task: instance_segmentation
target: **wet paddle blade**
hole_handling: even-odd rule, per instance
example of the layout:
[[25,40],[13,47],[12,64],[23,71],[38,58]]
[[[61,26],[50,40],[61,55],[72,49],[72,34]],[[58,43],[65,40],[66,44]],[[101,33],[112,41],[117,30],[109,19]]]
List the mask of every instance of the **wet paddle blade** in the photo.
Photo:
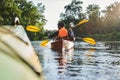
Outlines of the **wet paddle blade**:
[[28,31],[35,32],[39,32],[40,30],[41,29],[35,26],[27,26],[26,29]]
[[96,43],[96,41],[92,38],[83,38],[83,41],[87,42],[93,45],[97,44]]
[[40,45],[41,46],[46,46],[50,40],[45,40],[41,42]]

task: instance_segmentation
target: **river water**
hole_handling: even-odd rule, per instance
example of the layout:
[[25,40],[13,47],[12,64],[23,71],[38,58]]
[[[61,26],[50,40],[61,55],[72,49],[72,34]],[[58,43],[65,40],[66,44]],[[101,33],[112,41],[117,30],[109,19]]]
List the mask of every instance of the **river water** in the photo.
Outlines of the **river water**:
[[[40,41],[32,41],[32,44],[39,57],[41,64],[42,62],[43,69],[45,76],[45,80],[120,80],[120,41],[114,41],[110,42],[110,41],[101,42],[97,42],[97,44],[95,45],[91,45],[87,43],[83,42],[75,42],[75,47],[73,59],[71,62],[72,63],[68,63],[64,64],[64,63],[60,58],[57,54],[59,54],[58,53],[51,50],[49,43],[47,47],[43,47],[39,45],[40,43]],[[63,64],[61,63],[63,62]]]

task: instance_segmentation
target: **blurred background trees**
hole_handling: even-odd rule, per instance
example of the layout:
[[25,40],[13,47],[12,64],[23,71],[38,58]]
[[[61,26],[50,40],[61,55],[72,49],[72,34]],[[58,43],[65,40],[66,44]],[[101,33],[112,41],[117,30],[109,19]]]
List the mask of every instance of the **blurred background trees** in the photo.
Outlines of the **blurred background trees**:
[[37,6],[34,5],[32,1],[22,0],[0,0],[0,25],[13,25],[14,18],[17,16],[17,18],[18,16],[20,20],[20,24],[25,28],[27,27],[25,26],[32,25],[39,27],[41,30],[41,32],[36,33],[28,32],[27,30],[28,37],[29,35],[30,40],[38,40],[43,38],[41,37],[43,37],[45,33],[44,34],[44,30],[43,26],[45,25],[46,21],[46,20],[43,14],[45,9],[45,6],[41,4],[43,3],[38,3]]
[[66,26],[67,29],[70,25],[69,25],[71,22],[76,25],[77,23],[83,19],[88,19],[89,21],[90,22],[86,23],[74,28],[74,31],[76,36],[87,37],[93,37],[97,40],[120,40],[120,2],[113,2],[115,3],[108,5],[110,6],[107,6],[105,10],[101,10],[100,12],[100,8],[99,5],[93,4],[88,5],[87,9],[86,7],[86,12],[83,12],[82,6],[80,6],[84,3],[83,2],[79,0],[72,0],[72,2],[64,7],[65,11],[64,13],[62,12],[60,16],[62,18],[59,20],[65,22]]
[[[72,0],[69,4],[64,6],[65,12],[61,12],[59,21],[63,21],[66,25],[66,29],[67,28],[70,26],[70,22],[71,23],[75,25],[80,21],[84,19],[88,19],[89,21],[89,22],[76,27],[73,29],[75,33],[76,36],[85,37],[92,37],[96,39],[97,40],[120,40],[120,2],[114,2],[114,3],[107,6],[105,10],[100,10],[100,9],[99,5],[93,4],[89,4],[85,11],[83,11],[83,7],[82,6],[83,2],[80,0]],[[20,24],[25,28],[29,25],[33,25],[38,27],[42,30],[39,32],[35,33],[27,31],[26,31],[31,41],[32,40],[41,40],[47,38],[48,34],[51,34],[55,31],[48,30],[44,30],[44,25],[45,25],[47,21],[44,16],[45,7],[46,6],[41,4],[43,3],[39,3],[36,5],[34,5],[32,1],[22,0],[0,0],[0,25],[12,25],[13,23],[13,21],[16,16],[20,18]]]

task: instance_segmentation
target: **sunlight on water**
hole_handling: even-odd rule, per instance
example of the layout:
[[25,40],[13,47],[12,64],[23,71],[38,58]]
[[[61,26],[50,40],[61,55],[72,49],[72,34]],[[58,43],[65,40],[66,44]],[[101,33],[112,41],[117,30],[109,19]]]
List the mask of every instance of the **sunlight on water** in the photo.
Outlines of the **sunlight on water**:
[[46,80],[120,80],[120,46],[120,42],[97,42],[97,44],[95,45],[91,45],[87,43],[81,42],[75,42],[75,49],[73,59],[71,63],[68,63],[64,65],[63,64],[61,65],[60,57],[57,55],[58,53],[51,50],[50,47],[43,47],[39,46],[39,41],[37,42],[33,41],[32,44],[36,51],[39,55],[39,56],[43,56],[39,58],[42,63],[43,67],[45,76],[46,76]]
[[[50,53],[53,53],[49,51],[51,50],[47,49],[44,49],[44,53],[43,51],[44,54],[43,59],[44,57],[43,64],[44,71],[47,77],[46,76],[46,80],[57,80],[57,76],[58,76],[57,73],[57,65],[54,59],[54,55]],[[56,77],[54,77],[55,75]]]
[[[32,43],[36,51],[40,56],[41,54],[43,58],[42,63],[44,71],[45,77],[46,80],[57,80],[58,77],[57,72],[58,72],[57,67],[57,63],[55,61],[53,51],[52,53],[50,49],[47,45],[47,47],[43,47],[39,46],[40,42],[38,41],[39,42],[34,42]],[[37,47],[36,48],[36,46],[37,46]]]

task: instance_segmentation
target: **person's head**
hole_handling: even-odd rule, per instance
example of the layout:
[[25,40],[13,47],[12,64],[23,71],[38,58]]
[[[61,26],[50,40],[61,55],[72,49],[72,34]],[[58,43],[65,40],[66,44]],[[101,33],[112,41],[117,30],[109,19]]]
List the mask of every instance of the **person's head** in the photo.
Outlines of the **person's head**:
[[68,25],[70,25],[69,28],[73,28],[74,26],[74,24],[72,22]]
[[59,29],[64,27],[66,25],[62,22],[60,22],[57,24]]

